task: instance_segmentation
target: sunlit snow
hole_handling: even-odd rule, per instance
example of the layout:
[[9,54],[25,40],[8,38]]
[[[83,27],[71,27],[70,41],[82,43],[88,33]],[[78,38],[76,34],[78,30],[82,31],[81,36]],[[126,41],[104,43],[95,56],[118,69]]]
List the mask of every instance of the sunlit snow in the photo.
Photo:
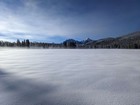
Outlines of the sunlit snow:
[[140,50],[130,50],[108,49],[73,49],[0,49],[0,105],[140,105]]

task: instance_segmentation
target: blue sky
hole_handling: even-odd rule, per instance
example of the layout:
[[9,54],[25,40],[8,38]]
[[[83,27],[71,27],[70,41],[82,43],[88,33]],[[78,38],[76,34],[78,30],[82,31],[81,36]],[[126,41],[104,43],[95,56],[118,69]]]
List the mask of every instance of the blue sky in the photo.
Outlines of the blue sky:
[[79,40],[83,40],[87,38],[98,39],[106,37],[114,37],[126,34],[137,31],[140,31],[140,0],[0,0],[0,40],[14,41],[17,39],[29,39],[33,41],[59,42],[61,42],[66,39],[70,38],[74,38]]

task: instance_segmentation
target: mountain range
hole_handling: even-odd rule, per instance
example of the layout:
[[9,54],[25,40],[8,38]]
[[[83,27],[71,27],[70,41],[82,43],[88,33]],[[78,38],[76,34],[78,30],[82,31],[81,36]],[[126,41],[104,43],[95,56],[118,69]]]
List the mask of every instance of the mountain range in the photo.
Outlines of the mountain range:
[[118,37],[115,38],[111,37],[101,39],[97,40],[93,40],[89,38],[83,41],[79,41],[72,39],[67,40],[63,42],[64,45],[67,49],[67,47],[70,48],[68,47],[77,48],[140,48],[140,32],[134,32],[132,33]]
[[117,48],[124,49],[122,48],[127,49],[140,49],[140,32],[135,32],[125,35],[114,38],[113,37],[103,38],[104,39],[95,40],[88,38],[86,40],[80,41],[73,39],[68,39],[61,43],[49,43],[43,42],[45,43],[39,42],[30,42],[29,39],[27,39],[23,41],[17,40],[17,42],[10,42],[4,41],[0,41],[0,47],[20,47],[37,48],[78,48],[80,49],[85,48],[89,49],[87,48]]

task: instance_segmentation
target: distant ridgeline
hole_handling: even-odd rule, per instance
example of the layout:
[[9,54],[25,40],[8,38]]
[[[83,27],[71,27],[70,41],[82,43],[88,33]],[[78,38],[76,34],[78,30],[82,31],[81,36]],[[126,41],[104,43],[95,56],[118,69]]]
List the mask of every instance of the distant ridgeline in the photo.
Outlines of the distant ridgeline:
[[88,38],[87,40],[79,41],[77,41],[73,39],[69,39],[65,41],[62,43],[57,43],[59,44],[54,43],[50,43],[34,42],[30,42],[28,39],[23,41],[17,40],[17,42],[10,42],[4,41],[0,41],[0,47],[21,47],[25,48],[23,47],[34,48],[120,48],[124,49],[122,48],[129,49],[140,49],[140,32],[135,32],[133,33],[119,37],[115,38],[109,37],[111,38],[106,38],[97,40],[93,40]]

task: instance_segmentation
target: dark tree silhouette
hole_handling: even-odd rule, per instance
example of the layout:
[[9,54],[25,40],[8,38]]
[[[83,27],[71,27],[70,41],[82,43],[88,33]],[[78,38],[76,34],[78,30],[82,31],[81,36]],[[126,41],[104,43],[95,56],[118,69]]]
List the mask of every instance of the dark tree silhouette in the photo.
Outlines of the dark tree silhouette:
[[21,43],[19,39],[17,39],[17,45],[18,47],[21,46]]
[[30,47],[30,42],[28,38],[26,41],[26,46],[29,47]]

